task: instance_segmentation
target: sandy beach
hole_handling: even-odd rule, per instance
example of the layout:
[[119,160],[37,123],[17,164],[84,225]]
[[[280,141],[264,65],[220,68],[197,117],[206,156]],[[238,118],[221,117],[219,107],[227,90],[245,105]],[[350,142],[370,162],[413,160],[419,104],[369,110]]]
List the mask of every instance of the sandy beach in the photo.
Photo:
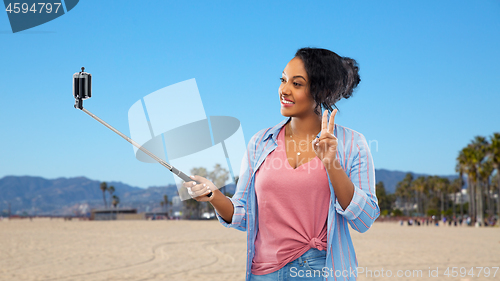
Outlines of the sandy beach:
[[[200,280],[244,280],[245,271],[246,237],[244,232],[225,228],[216,221],[68,221],[42,218],[32,220],[0,220],[0,281],[33,280]],[[376,222],[368,232],[361,234],[351,230],[351,234],[356,251],[360,273],[358,280],[500,280],[500,270],[494,275],[496,268],[500,267],[500,228],[486,228],[439,226],[401,226],[396,223]],[[460,270],[468,272],[467,276],[461,277]],[[487,267],[490,273],[490,277],[485,277]],[[449,277],[444,275],[449,267]],[[479,278],[479,267],[483,267]],[[452,277],[455,271],[459,276]],[[390,270],[392,277],[387,277]]]

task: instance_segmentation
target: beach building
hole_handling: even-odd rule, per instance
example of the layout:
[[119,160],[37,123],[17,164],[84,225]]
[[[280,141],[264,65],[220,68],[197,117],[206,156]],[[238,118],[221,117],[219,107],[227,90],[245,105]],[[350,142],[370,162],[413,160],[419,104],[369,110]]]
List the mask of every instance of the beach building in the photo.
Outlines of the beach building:
[[116,209],[92,209],[90,215],[90,220],[145,220],[145,213],[137,213],[137,209],[129,208],[120,208]]

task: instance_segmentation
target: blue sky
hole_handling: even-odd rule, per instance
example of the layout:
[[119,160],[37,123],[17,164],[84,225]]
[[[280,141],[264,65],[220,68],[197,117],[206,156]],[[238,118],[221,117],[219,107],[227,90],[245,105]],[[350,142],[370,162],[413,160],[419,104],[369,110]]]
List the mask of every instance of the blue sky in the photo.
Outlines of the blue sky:
[[300,1],[82,1],[67,14],[43,25],[15,34],[11,32],[6,12],[0,12],[0,133],[0,177],[8,175],[29,175],[49,178],[83,176],[98,180],[119,181],[141,187],[173,183],[173,176],[160,164],[146,164],[135,159],[131,145],[83,113],[73,108],[71,76],[83,66],[93,75],[93,98],[85,103],[86,108],[124,133],[129,134],[127,113],[133,103],[156,90],[195,77],[207,116],[232,116],[240,119],[246,141],[259,130],[274,125],[283,120],[278,99],[279,76],[298,48],[307,46],[326,48],[358,61],[362,80],[352,98],[338,103],[337,123],[363,133],[370,143],[376,168],[442,175],[453,174],[458,151],[477,135],[487,136],[500,131],[500,54],[500,1]]

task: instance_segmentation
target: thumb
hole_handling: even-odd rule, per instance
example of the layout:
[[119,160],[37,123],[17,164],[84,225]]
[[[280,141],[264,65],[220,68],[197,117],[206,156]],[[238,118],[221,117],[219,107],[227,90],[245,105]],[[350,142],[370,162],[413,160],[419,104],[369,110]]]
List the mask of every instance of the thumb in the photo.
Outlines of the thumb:
[[313,140],[311,144],[312,144],[313,151],[314,150],[317,154],[319,146],[317,144],[319,141],[319,139],[317,138]]
[[316,150],[318,148],[319,138],[316,138],[311,142],[314,150]]
[[192,175],[189,177],[199,183],[202,183],[207,180],[203,177],[196,175]]

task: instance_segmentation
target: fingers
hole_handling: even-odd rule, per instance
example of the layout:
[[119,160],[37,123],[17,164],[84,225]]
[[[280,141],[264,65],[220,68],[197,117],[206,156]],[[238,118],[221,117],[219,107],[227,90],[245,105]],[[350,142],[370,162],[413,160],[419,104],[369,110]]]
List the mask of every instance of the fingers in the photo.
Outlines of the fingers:
[[321,140],[322,141],[326,139],[332,139],[336,140],[336,138],[334,134],[335,118],[336,112],[337,114],[337,109],[336,109],[334,110],[333,110],[328,123],[328,111],[326,110],[324,111],[322,119],[322,128],[319,139],[313,141],[313,146],[315,142],[316,144],[317,146]]
[[190,178],[200,183],[205,181],[207,180],[203,177],[196,175],[191,175]]
[[313,149],[316,150],[318,145],[319,145],[319,138],[315,138],[312,142]]
[[330,117],[328,122],[328,112],[326,109],[323,113],[322,120],[322,129],[320,135],[320,137],[315,139],[312,143],[313,149],[317,155],[322,161],[328,159],[335,159],[335,153],[337,149],[337,139],[334,134],[335,122],[335,116],[337,112],[337,109],[334,109]]
[[337,109],[335,109],[334,111],[333,109],[332,115],[331,113],[330,120],[328,126],[328,130],[332,135],[334,131],[335,120],[335,116],[337,113]]
[[192,187],[197,184],[201,184],[209,182],[206,178],[196,175],[192,175],[189,177],[193,180],[191,181],[183,182],[183,186],[186,187]]
[[328,112],[326,109],[323,113],[322,120],[322,125],[321,129],[322,131],[327,130],[328,126]]
[[208,184],[196,184],[190,187],[188,185],[187,189],[189,194],[192,198],[195,198],[205,196],[211,192],[212,192]]
[[319,147],[324,147],[325,149],[329,147],[336,147],[337,143],[337,139],[334,135],[329,133],[325,133],[323,136],[312,141],[313,150]]
[[321,131],[322,129],[322,135],[324,131],[325,131],[333,135],[335,123],[335,117],[337,113],[338,110],[336,109],[335,108],[332,112],[328,122],[328,110],[326,110],[323,112],[322,121],[322,126]]
[[335,117],[337,113],[338,109],[334,109],[332,112],[328,122],[328,112],[326,109],[323,113],[322,120],[322,129],[320,135],[320,137],[312,141],[313,149],[315,149],[319,146],[321,145],[325,146],[326,149],[327,145],[329,147],[336,146],[337,139],[334,134],[335,122]]
[[210,181],[203,177],[195,175],[189,177],[194,180],[186,182],[183,182],[182,186],[183,185],[187,190],[189,195],[194,199],[198,201],[210,201],[206,195],[207,195],[211,192],[216,189],[215,185]]
[[206,185],[206,184],[197,183],[193,181],[189,181],[191,182],[184,182],[183,185],[185,187],[189,190],[187,191],[197,192],[203,189]]

